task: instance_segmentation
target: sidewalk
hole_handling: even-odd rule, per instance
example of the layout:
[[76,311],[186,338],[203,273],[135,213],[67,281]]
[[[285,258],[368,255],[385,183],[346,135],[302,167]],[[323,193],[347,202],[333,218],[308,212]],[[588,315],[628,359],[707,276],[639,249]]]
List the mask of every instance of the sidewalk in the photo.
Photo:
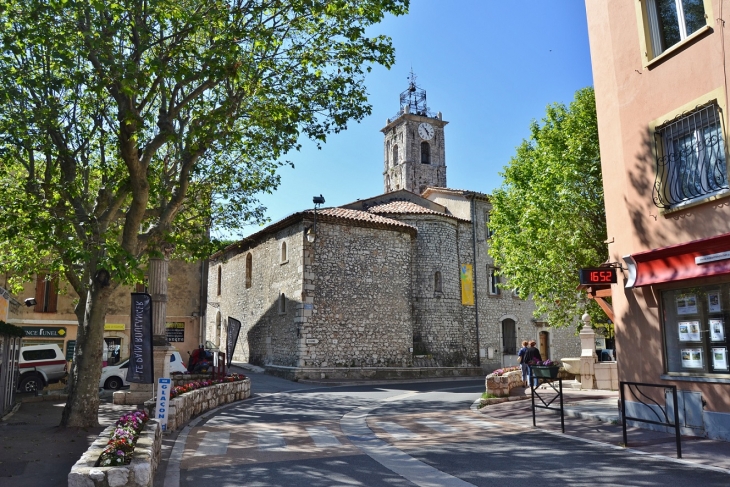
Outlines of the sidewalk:
[[4,487],[66,487],[68,474],[71,468],[105,427],[114,423],[123,413],[135,408],[128,406],[114,406],[109,399],[103,399],[99,411],[99,419],[101,427],[88,429],[72,428],[60,428],[59,425],[66,397],[55,395],[35,397],[25,397],[17,410],[0,421],[0,484]]
[[[622,426],[619,419],[618,392],[598,390],[587,391],[563,389],[564,406],[565,436],[572,437],[581,441],[609,448],[623,449],[623,437]],[[721,469],[730,475],[730,442],[710,440],[705,438],[686,436],[681,437],[682,458],[677,460],[675,435],[672,434],[631,427],[627,429],[628,449],[638,454],[658,456],[663,459],[703,468]],[[533,429],[530,393],[528,388],[526,399],[485,406],[477,411],[487,418],[521,425]],[[536,427],[540,430],[551,434],[562,435],[559,412],[542,409],[536,411]],[[549,399],[551,391],[541,390],[539,392]],[[559,399],[550,406],[559,407]],[[514,392],[524,395],[524,390]]]

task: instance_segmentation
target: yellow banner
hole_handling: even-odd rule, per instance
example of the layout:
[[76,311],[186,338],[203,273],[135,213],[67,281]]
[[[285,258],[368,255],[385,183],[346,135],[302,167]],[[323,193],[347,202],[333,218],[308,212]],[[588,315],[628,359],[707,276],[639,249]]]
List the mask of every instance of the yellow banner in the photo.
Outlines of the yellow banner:
[[125,324],[105,324],[104,326],[104,330],[107,331],[124,331],[126,327]]
[[474,306],[474,294],[473,275],[472,264],[462,264],[460,270],[462,298],[462,304]]

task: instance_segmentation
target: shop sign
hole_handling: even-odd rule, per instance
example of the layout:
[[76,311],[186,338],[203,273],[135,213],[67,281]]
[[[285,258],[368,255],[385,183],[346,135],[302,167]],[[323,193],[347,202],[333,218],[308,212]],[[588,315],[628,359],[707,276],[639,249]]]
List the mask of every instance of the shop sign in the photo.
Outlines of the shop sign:
[[730,259],[730,251],[727,251],[708,255],[700,256],[695,257],[695,264],[699,265],[711,262]]
[[166,328],[166,336],[168,342],[184,342],[185,340],[184,334],[185,324],[184,322],[169,322],[165,324]]
[[168,419],[168,403],[170,399],[170,391],[172,386],[170,378],[159,378],[158,381],[157,395],[156,414],[155,418],[160,424],[162,431],[166,431]]
[[54,338],[65,338],[67,333],[65,327],[34,327],[24,326],[22,327],[27,337]]
[[66,351],[66,360],[68,361],[72,361],[73,359],[74,354],[76,346],[76,340],[70,340],[67,342]]
[[118,324],[108,323],[104,325],[104,330],[107,331],[123,331],[127,328],[125,324]]

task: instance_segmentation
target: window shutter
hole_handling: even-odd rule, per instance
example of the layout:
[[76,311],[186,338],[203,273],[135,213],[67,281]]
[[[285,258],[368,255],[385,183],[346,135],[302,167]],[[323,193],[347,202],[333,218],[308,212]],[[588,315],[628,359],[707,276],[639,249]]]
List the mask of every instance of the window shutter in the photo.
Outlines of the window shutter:
[[48,301],[47,306],[47,312],[52,313],[57,312],[58,290],[58,279],[52,280],[48,282],[50,289]]
[[35,295],[36,304],[34,308],[34,312],[43,312],[44,302],[45,279],[46,275],[44,274],[37,274],[36,286]]

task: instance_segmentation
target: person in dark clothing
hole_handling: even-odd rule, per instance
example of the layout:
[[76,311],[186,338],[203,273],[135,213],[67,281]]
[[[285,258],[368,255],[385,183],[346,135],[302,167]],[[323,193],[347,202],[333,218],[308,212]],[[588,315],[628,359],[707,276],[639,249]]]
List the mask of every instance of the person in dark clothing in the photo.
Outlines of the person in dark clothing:
[[[536,341],[529,341],[529,345],[524,354],[523,361],[530,366],[543,361],[539,349],[536,348]],[[537,386],[537,379],[534,379],[534,385]]]

